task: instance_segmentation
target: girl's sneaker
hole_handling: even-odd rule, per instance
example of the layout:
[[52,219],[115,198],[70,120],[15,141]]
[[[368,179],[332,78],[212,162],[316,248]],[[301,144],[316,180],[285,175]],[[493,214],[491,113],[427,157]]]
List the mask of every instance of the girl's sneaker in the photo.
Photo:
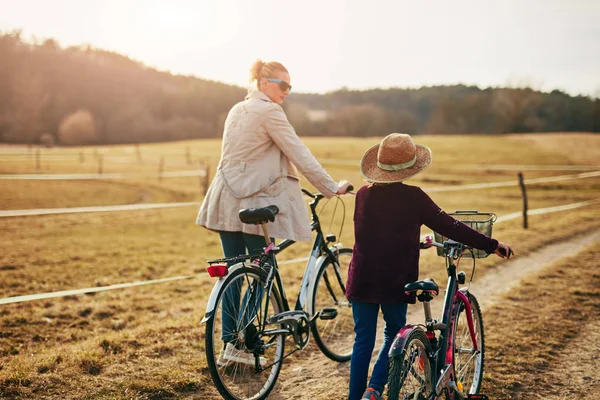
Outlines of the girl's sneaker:
[[369,400],[383,400],[383,398],[381,394],[379,392],[372,388],[368,388],[363,395],[361,399],[362,400],[366,399]]

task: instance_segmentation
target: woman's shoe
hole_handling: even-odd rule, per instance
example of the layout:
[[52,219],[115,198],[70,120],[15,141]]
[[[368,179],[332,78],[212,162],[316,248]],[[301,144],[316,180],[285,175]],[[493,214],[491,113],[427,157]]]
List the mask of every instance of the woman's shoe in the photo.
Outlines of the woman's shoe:
[[[238,349],[231,343],[227,343],[225,348],[219,355],[217,362],[218,366],[223,367],[227,366],[232,363],[236,363],[248,365],[253,366],[255,365],[255,357],[253,353],[248,353],[243,350]],[[266,365],[266,359],[263,357],[259,357],[259,362],[261,367]]]

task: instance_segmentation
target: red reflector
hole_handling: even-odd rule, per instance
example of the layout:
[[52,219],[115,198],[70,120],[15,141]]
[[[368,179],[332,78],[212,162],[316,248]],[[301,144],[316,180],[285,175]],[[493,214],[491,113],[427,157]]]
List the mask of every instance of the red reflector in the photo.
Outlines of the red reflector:
[[222,277],[227,275],[228,271],[228,266],[225,264],[215,264],[207,267],[208,273],[211,277]]

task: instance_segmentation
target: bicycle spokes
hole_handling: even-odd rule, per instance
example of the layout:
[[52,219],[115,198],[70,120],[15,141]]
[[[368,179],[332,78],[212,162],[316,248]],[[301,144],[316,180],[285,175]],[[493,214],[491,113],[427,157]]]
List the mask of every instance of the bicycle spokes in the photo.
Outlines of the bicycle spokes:
[[242,399],[261,398],[269,393],[279,372],[284,351],[284,335],[264,336],[265,321],[272,315],[280,312],[280,301],[276,291],[272,291],[268,297],[259,275],[249,269],[236,271],[228,280],[228,284],[222,288],[222,293],[215,306],[218,311],[207,323],[206,337],[207,359],[211,375],[221,393],[226,399]]
[[404,381],[404,388],[406,389],[403,396],[418,394],[423,392],[428,378],[425,375],[425,365],[427,358],[423,347],[422,347],[417,343],[413,343],[409,349],[409,354],[404,360],[404,371],[406,371],[406,376],[403,377]]
[[411,376],[416,380],[418,388],[424,386],[426,382],[426,378],[424,377],[425,365],[426,360],[427,356],[423,353],[421,348],[414,347],[412,350],[408,360],[405,360],[406,366],[405,370],[410,372]]
[[431,371],[430,363],[428,355],[429,342],[423,331],[417,329],[409,334],[406,340],[402,345],[402,350],[400,354],[393,357],[390,362],[389,390],[388,395],[390,399],[413,399],[426,400],[432,392]]
[[323,353],[328,357],[336,361],[346,361],[350,359],[353,345],[354,329],[351,305],[345,294],[345,288],[343,284],[346,280],[352,253],[351,249],[341,249],[338,254],[338,266],[331,260],[327,260],[321,267],[317,274],[312,302],[312,314],[322,313],[322,317],[315,319],[311,326],[315,341]]
[[473,295],[468,294],[469,307],[465,307],[462,303],[458,310],[455,318],[454,335],[454,361],[456,381],[459,388],[462,386],[462,392],[469,394],[473,394],[478,392],[480,387],[483,373],[484,354],[483,353],[483,325],[480,310],[476,299]]

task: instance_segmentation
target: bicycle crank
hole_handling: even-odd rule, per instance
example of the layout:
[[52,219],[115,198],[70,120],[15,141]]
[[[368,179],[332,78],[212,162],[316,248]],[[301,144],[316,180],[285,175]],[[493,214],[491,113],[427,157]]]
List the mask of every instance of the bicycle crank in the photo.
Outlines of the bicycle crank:
[[294,338],[294,341],[297,347],[301,349],[305,348],[308,343],[310,331],[308,328],[309,324],[309,319],[308,314],[304,311],[293,310],[280,313],[272,316],[267,319],[267,324],[276,324],[285,325]]

